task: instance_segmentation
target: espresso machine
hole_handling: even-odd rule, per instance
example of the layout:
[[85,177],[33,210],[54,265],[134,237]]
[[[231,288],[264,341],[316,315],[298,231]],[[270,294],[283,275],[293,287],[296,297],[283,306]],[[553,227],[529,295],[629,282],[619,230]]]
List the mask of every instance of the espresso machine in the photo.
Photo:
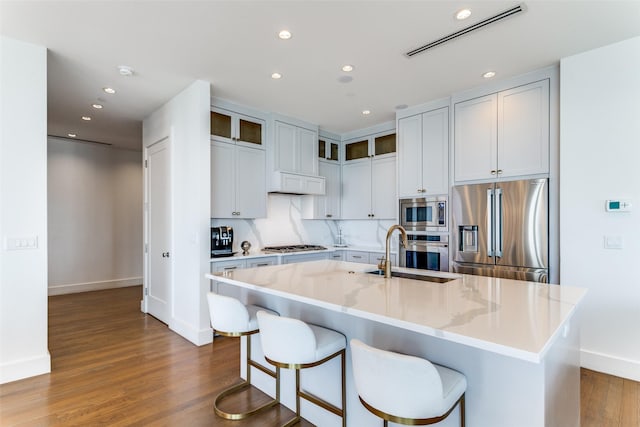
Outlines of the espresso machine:
[[211,257],[227,257],[233,255],[232,247],[233,245],[233,229],[229,226],[220,226],[218,227],[211,227]]

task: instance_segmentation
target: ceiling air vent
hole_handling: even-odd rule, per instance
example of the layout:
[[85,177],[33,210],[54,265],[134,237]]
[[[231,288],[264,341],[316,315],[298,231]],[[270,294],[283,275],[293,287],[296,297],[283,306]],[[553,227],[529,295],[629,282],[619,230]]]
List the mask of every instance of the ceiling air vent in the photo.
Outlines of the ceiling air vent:
[[525,11],[526,7],[523,2],[519,5],[486,19],[448,35],[422,46],[405,53],[406,56],[412,57],[427,50],[455,39],[469,33],[482,28],[488,25]]

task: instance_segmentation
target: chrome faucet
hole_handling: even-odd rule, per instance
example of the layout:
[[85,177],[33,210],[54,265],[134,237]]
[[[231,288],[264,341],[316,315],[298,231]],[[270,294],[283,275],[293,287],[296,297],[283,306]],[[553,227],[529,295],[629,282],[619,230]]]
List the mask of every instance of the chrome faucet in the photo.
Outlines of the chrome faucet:
[[406,230],[401,226],[397,224],[394,224],[388,229],[386,237],[385,257],[382,263],[379,264],[379,269],[384,270],[384,278],[391,278],[391,272],[390,249],[390,239],[393,232],[396,229],[400,231],[402,240],[401,243],[407,249],[408,245]]

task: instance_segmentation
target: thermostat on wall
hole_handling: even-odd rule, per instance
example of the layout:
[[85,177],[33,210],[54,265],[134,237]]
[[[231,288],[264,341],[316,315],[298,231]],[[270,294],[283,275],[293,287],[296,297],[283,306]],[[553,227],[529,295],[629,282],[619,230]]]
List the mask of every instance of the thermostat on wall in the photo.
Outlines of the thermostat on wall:
[[606,211],[611,212],[629,212],[632,208],[632,203],[628,200],[618,199],[620,200],[606,200]]

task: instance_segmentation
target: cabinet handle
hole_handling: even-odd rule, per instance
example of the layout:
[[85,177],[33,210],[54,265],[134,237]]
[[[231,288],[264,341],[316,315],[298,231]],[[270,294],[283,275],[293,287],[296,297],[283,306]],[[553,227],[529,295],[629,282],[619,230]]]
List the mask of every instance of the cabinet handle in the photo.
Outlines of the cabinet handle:
[[268,263],[260,263],[255,265],[258,267],[261,267],[271,265]]
[[328,218],[331,218],[332,216],[332,214],[326,214],[327,219]]
[[356,255],[352,255],[352,258],[357,259],[362,259],[362,256]]
[[495,170],[491,170],[491,174],[494,175],[495,175],[497,171]]
[[230,267],[224,267],[224,270],[233,270],[237,269],[237,266],[234,266]]
[[343,256],[339,255],[334,255],[331,257],[336,258],[340,258]]
[[504,172],[500,169],[498,169],[497,172],[497,174],[501,174]]

